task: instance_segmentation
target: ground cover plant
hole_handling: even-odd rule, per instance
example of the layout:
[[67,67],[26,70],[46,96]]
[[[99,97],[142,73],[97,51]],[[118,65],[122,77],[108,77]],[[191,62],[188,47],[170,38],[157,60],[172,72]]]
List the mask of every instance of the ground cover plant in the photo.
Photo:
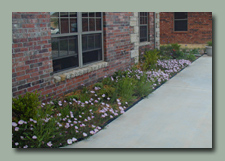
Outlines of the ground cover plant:
[[[147,96],[156,88],[171,78],[175,74],[187,66],[191,64],[191,60],[180,59],[180,56],[176,59],[167,59],[168,55],[157,50],[153,50],[151,51],[147,51],[140,64],[138,64],[124,71],[116,71],[113,75],[104,77],[101,81],[89,86],[82,85],[81,89],[77,90],[62,97],[48,102],[40,102],[38,98],[38,93],[27,93],[24,97],[20,97],[12,100],[13,111],[12,124],[12,148],[56,148],[68,145],[88,137],[95,134],[104,127],[106,123],[118,117],[122,114],[136,101]],[[176,45],[172,45],[175,50],[179,51],[179,46]],[[162,56],[167,58],[162,60]],[[177,56],[178,54],[172,54]],[[31,111],[28,113],[25,111]]]

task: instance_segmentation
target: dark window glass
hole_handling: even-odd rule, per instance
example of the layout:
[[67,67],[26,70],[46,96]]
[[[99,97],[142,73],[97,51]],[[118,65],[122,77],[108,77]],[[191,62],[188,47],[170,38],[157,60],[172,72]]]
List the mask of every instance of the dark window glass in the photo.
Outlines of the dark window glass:
[[96,18],[96,31],[101,30],[101,19],[100,18]]
[[60,12],[60,17],[68,17],[68,12]]
[[88,50],[93,49],[94,49],[94,42],[95,44],[94,40],[95,42],[94,36],[96,35],[92,34],[89,34],[91,35],[87,35],[87,36]]
[[76,67],[79,65],[78,62],[78,48],[77,36],[71,36],[69,37],[64,37],[56,38],[52,38],[52,49],[53,67],[54,71],[59,71],[68,68],[72,67]]
[[60,58],[62,59],[57,59],[53,60],[53,68],[54,72],[56,72],[60,71],[64,69],[73,68],[71,67],[76,67],[80,66],[78,64],[78,57],[76,56],[68,56],[70,57]]
[[70,33],[75,32],[77,32],[77,19],[75,18],[71,18],[70,21]]
[[187,16],[187,12],[175,12],[174,15],[174,31],[187,31],[188,29]]
[[140,26],[140,42],[147,41],[147,26]]
[[102,55],[101,34],[87,34],[89,35],[84,35],[82,36],[82,40],[83,46],[82,44],[83,56],[83,61],[84,65],[90,63],[97,61],[102,60]]
[[70,17],[77,17],[77,12],[70,12]]
[[[94,62],[102,60],[102,33],[91,33],[93,31],[98,31],[102,32],[102,24],[101,20],[102,12],[85,12],[81,13],[81,14],[82,24],[81,26],[83,31],[78,33],[78,17],[77,12],[51,12],[51,27],[52,37],[51,41],[52,45],[52,50],[53,68],[54,72],[57,72],[71,68],[80,67],[78,58],[82,57],[83,62],[81,63],[84,65]],[[78,46],[82,46],[82,53],[78,53]],[[78,43],[78,36],[81,36],[82,40],[81,44]],[[86,32],[91,32],[86,34],[82,32]],[[60,34],[58,35],[52,35],[54,34]]]
[[101,48],[101,44],[102,46],[101,41],[101,34],[95,34],[95,48]]
[[187,19],[187,12],[176,12],[175,15],[175,19]]
[[59,51],[59,46],[58,41],[59,43],[58,38],[52,38],[51,42],[52,44],[52,57],[53,59],[58,57]]
[[89,17],[95,17],[95,12],[89,12]]
[[89,31],[95,31],[95,18],[90,18],[89,21]]
[[98,61],[102,60],[102,50],[92,50],[94,51],[83,52],[83,63],[84,65]]
[[61,33],[69,33],[69,23],[68,18],[63,18],[59,19],[61,20]]
[[175,31],[187,31],[187,20],[181,20],[179,21],[175,21]]
[[60,46],[59,51],[59,55],[60,57],[65,56],[68,54],[68,39],[64,38],[60,38],[60,43],[59,41]]
[[82,18],[82,31],[88,31],[88,18]]
[[139,27],[140,31],[139,30],[140,34],[139,32],[140,36],[140,42],[148,41],[148,13],[146,12],[140,12],[139,15],[139,19],[140,23],[139,25],[140,29]]
[[96,17],[101,17],[101,12],[96,12]]
[[88,12],[82,12],[82,17],[88,17]]

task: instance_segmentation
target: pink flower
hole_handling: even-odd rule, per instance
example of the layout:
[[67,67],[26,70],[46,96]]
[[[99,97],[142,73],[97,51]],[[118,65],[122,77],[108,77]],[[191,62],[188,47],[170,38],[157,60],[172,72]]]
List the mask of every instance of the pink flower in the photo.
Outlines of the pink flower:
[[52,145],[51,141],[50,141],[46,144],[50,147],[52,146]]

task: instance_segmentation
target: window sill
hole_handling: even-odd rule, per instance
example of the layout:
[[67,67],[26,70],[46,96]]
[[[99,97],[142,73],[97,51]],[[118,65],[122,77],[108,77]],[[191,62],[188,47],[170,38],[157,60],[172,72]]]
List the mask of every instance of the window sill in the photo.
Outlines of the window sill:
[[151,45],[150,44],[152,43],[148,42],[139,42],[139,46]]
[[173,31],[173,33],[179,34],[188,33],[188,31]]
[[63,72],[53,74],[53,78],[55,83],[63,81],[67,79],[71,79],[84,74],[89,73],[108,66],[108,62],[97,62],[99,63],[95,63],[91,65],[81,68],[78,69],[74,68],[76,69],[72,69],[65,71],[61,71]]

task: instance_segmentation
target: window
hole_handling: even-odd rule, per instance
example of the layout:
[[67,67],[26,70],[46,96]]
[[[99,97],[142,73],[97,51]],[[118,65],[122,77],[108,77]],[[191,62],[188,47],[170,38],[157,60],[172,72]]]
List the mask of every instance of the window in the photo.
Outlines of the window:
[[139,26],[140,34],[139,32],[140,38],[140,42],[143,42],[148,41],[148,12],[140,12],[139,15]]
[[58,72],[67,69],[77,67],[82,67],[88,64],[99,61],[103,60],[103,50],[102,39],[103,35],[102,18],[102,13],[100,12],[51,12],[51,36],[52,50],[53,68],[54,72]]
[[187,25],[188,23],[187,12],[175,12],[174,15],[174,31],[187,31],[188,29]]

